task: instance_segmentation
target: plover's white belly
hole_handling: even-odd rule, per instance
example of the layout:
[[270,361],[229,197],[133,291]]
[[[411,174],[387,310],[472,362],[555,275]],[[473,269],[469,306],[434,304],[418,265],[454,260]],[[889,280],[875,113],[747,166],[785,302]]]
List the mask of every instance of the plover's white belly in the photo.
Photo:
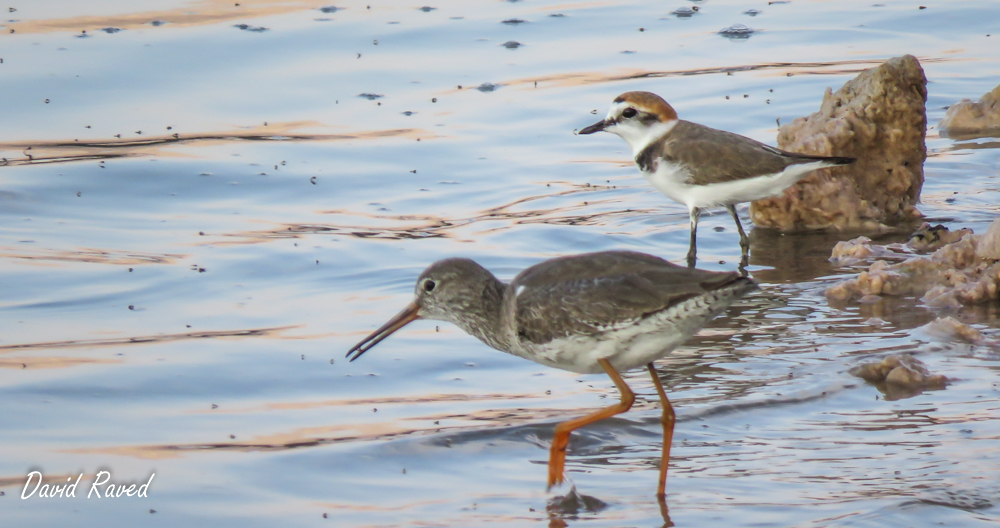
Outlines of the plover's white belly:
[[691,185],[686,183],[688,177],[688,173],[681,165],[677,164],[660,161],[655,172],[643,171],[642,176],[658,190],[672,200],[680,204],[688,205],[688,197]]
[[579,373],[599,373],[604,371],[596,360],[606,358],[619,372],[638,368],[665,356],[696,333],[708,319],[712,318],[728,304],[732,295],[730,291],[718,291],[691,299],[639,321],[620,324],[600,334],[592,336],[572,336],[555,339],[545,344],[521,343],[522,349],[515,354],[547,366]]
[[644,177],[655,187],[669,198],[690,208],[706,208],[747,202],[778,195],[808,172],[832,165],[824,161],[820,161],[790,166],[782,172],[738,180],[702,185],[688,184],[689,173],[684,167],[678,164],[659,161],[656,172],[643,172]]

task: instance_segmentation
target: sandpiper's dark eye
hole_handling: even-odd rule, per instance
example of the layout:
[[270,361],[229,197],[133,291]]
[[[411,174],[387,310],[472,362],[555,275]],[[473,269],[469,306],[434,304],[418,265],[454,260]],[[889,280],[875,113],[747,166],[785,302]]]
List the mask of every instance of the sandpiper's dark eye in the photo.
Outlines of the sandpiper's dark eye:
[[434,290],[436,286],[436,282],[432,280],[428,279],[423,282],[422,286],[425,291],[430,292]]
[[622,116],[626,118],[631,118],[637,115],[637,113],[636,109],[629,107],[630,108],[626,108],[622,113]]

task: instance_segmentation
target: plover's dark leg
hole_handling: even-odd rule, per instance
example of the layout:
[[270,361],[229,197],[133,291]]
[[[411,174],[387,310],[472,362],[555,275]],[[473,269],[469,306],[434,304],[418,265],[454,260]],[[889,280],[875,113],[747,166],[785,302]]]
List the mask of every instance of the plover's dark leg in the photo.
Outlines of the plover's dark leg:
[[[665,486],[669,462],[669,458],[674,428],[676,417],[671,404],[664,390],[653,363],[649,363],[648,368],[658,394],[660,398],[663,409],[661,418],[661,422],[663,429],[663,441],[660,472],[657,497],[662,499],[665,495]],[[663,507],[665,510],[665,503]]]
[[734,205],[726,205],[726,207],[735,222],[740,235],[741,257],[739,268],[740,271],[743,276],[748,276],[745,267],[747,266],[749,258],[749,240],[742,226]]
[[695,267],[696,255],[697,251],[696,247],[697,229],[700,211],[697,207],[692,207],[689,212],[690,218],[690,236],[689,251],[687,255],[687,262],[689,267],[693,268]]
[[725,206],[734,220],[740,236],[740,245],[744,252],[747,253],[749,248],[749,240],[742,226],[734,205],[729,204]]
[[563,476],[566,451],[570,433],[574,430],[609,417],[628,411],[634,403],[635,397],[620,375],[611,365],[607,359],[602,358],[597,361],[613,381],[621,393],[621,401],[617,404],[576,419],[560,423],[556,427],[550,450],[548,488],[563,482]]

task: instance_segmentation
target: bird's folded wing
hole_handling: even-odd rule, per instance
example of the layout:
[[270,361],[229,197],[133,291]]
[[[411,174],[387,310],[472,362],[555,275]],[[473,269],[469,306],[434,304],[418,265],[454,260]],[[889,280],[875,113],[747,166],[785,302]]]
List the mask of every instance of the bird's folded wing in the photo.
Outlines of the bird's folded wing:
[[782,151],[746,137],[681,120],[667,135],[663,143],[650,145],[659,151],[651,154],[659,156],[665,160],[684,165],[689,171],[689,184],[702,185],[731,181],[781,172],[794,161],[785,157]]
[[[677,266],[658,258],[639,253],[607,252],[552,260],[527,270],[512,281],[510,292],[513,296],[515,325],[520,339],[540,344],[569,335],[595,336],[629,324],[691,298],[716,289],[737,279],[739,274],[710,272]],[[557,267],[550,263],[562,261]]]

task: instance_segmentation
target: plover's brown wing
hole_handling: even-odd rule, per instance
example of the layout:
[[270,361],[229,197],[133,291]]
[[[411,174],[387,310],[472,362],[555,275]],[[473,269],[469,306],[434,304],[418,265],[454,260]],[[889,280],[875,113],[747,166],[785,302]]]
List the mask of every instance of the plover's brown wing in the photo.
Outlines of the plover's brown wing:
[[538,344],[546,343],[555,338],[576,335],[584,336],[600,334],[619,325],[628,324],[691,298],[741,280],[753,285],[749,279],[741,279],[737,272],[713,272],[677,266],[657,257],[636,252],[610,251],[551,259],[525,270],[514,279],[507,290],[505,302],[519,339]]
[[685,166],[689,176],[689,184],[704,185],[738,180],[782,172],[787,166],[816,161],[830,160],[832,165],[852,162],[851,158],[827,158],[786,152],[740,135],[681,120],[664,137],[664,141],[652,143],[636,157],[636,163],[644,170],[653,170],[659,158]]

